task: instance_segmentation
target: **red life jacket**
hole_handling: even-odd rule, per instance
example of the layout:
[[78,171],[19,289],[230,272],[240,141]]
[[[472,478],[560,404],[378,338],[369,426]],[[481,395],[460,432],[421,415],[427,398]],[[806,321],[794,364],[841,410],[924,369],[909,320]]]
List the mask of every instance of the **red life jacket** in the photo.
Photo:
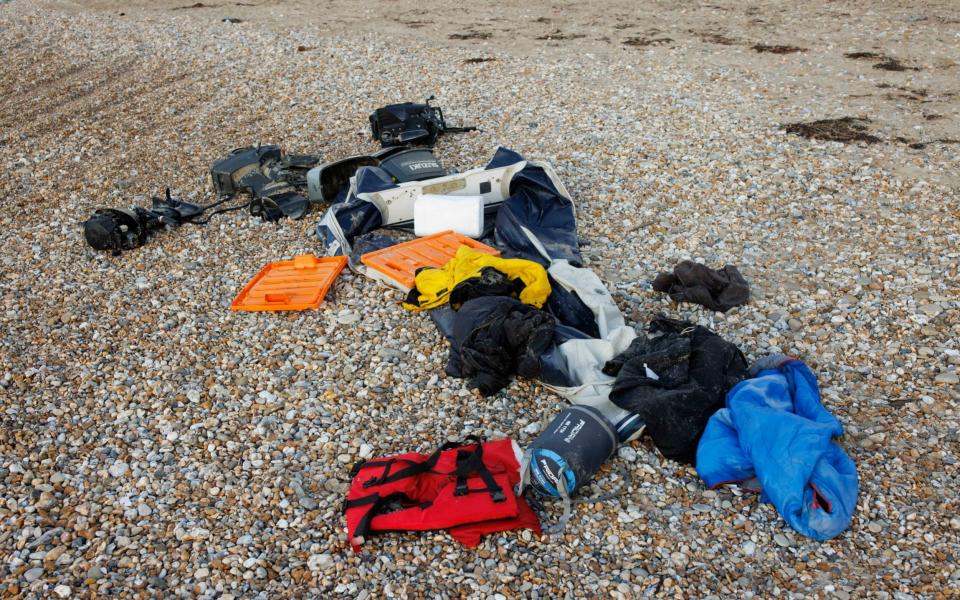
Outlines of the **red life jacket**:
[[[539,531],[539,523],[523,499],[516,496],[514,490],[520,479],[518,457],[513,440],[505,439],[497,441],[464,445],[446,444],[432,454],[409,453],[363,463],[354,468],[355,475],[344,506],[350,542],[356,552],[363,537],[374,531],[451,529],[451,534],[468,546],[476,546],[484,533],[527,527]],[[400,510],[384,512],[389,506],[400,504]]]
[[482,536],[487,534],[518,529],[528,529],[534,531],[537,535],[541,534],[539,518],[523,497],[517,496],[518,516],[510,518],[466,524],[450,528],[448,531],[452,537],[468,547],[475,547],[480,544]]

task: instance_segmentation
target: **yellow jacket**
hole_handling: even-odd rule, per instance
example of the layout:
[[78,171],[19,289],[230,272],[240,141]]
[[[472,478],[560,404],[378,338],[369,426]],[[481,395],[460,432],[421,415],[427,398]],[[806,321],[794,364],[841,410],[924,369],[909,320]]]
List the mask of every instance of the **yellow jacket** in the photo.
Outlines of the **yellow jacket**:
[[431,309],[442,305],[448,301],[451,292],[458,283],[480,275],[481,268],[491,267],[504,274],[511,280],[520,279],[525,285],[519,296],[520,301],[538,308],[543,306],[551,292],[546,270],[538,263],[523,259],[504,259],[483,253],[466,246],[460,246],[454,258],[441,268],[430,268],[419,271],[415,277],[415,288],[410,297],[418,297],[419,303],[404,302],[403,306],[409,310]]

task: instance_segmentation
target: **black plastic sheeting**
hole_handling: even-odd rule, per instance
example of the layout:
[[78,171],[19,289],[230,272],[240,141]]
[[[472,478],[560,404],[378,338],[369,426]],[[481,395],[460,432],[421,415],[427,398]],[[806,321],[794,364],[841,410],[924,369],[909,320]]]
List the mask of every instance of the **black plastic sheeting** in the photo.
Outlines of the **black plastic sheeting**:
[[559,284],[548,274],[548,278],[551,288],[551,293],[543,308],[554,315],[559,323],[577,329],[588,337],[595,338],[600,338],[599,326],[591,309],[585,305],[576,293],[568,290]]
[[494,155],[485,167],[486,170],[504,167],[526,160],[522,155],[508,148],[499,145],[494,154]]
[[341,255],[350,254],[350,247],[343,248],[333,228],[339,226],[345,239],[352,244],[357,237],[379,228],[382,223],[382,215],[377,207],[373,204],[364,200],[355,199],[332,205],[316,228],[317,234],[323,242],[328,253],[334,255]]
[[[498,212],[494,231],[496,244],[507,257],[528,259],[548,266],[551,260],[565,259],[575,266],[582,266],[582,257],[580,253],[573,202],[558,191],[542,168],[530,165],[513,176],[510,185],[510,196],[501,206]],[[549,256],[545,257],[523,229],[532,234]]]
[[400,241],[387,235],[372,232],[357,237],[352,245],[352,251],[349,257],[351,263],[355,264],[359,263],[363,254],[380,250],[397,244]]
[[557,324],[554,330],[554,339],[551,345],[540,357],[540,373],[537,379],[546,384],[561,387],[575,387],[582,383],[571,375],[564,356],[559,350],[559,346],[570,340],[577,339],[589,339],[580,330],[560,324]]

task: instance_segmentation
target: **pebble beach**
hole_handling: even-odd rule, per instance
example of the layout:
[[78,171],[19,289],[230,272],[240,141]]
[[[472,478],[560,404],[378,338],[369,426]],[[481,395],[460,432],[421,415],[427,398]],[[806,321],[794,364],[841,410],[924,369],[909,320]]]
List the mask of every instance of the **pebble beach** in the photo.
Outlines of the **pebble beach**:
[[[562,8],[548,2],[450,7],[429,2],[230,3],[0,0],[0,266],[0,597],[379,598],[950,598],[960,594],[960,21],[951,2],[893,3],[816,2],[804,8],[723,1],[677,8],[650,0]],[[214,202],[208,167],[232,149],[261,142],[332,160],[376,150],[366,116],[386,103],[423,100],[433,93],[451,124],[479,125],[480,131],[441,137],[434,154],[448,170],[484,166],[499,144],[553,165],[575,202],[585,264],[606,283],[629,323],[641,331],[657,313],[692,320],[736,343],[751,361],[778,352],[802,358],[817,375],[824,404],[846,428],[838,442],[858,466],[861,490],[851,529],[822,543],[794,533],[771,505],[737,488],[706,489],[693,467],[664,459],[646,438],[620,448],[582,495],[617,493],[612,500],[574,504],[574,517],[559,537],[519,531],[488,536],[476,550],[462,547],[443,532],[384,534],[351,553],[341,508],[353,464],[364,459],[433,448],[471,433],[529,444],[566,402],[536,382],[520,378],[496,396],[483,399],[444,374],[448,345],[428,316],[401,308],[402,293],[345,270],[319,310],[298,312],[231,312],[230,301],[267,262],[324,250],[313,229],[327,207],[316,205],[304,219],[264,223],[241,210],[155,234],[145,246],[114,256],[88,247],[80,225],[97,207],[145,206],[165,189],[196,203]],[[672,302],[649,282],[684,259],[737,265],[751,286],[752,302],[723,314]],[[875,141],[836,142],[788,133],[788,124],[849,116],[863,119]],[[563,512],[559,502],[543,501],[540,514],[551,523]],[[904,70],[875,67],[896,56]]]

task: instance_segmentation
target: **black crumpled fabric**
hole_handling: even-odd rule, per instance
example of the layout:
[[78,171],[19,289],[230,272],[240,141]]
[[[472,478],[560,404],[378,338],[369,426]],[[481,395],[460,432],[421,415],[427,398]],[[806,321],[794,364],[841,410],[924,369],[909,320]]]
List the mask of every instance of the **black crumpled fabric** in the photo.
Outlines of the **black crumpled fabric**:
[[750,297],[749,286],[735,265],[727,265],[717,271],[697,262],[686,260],[678,264],[672,273],[661,273],[652,281],[652,286],[655,291],[668,293],[675,302],[687,302],[699,304],[716,311],[725,312],[734,307],[748,302]]
[[492,267],[482,267],[478,276],[469,278],[462,281],[454,287],[449,296],[450,307],[454,310],[459,310],[465,302],[475,298],[490,296],[503,296],[517,298],[526,286],[519,277],[512,280],[505,274]]
[[467,388],[477,389],[485,396],[493,395],[508,385],[515,374],[534,379],[540,374],[540,356],[553,342],[555,320],[553,316],[510,297],[490,296],[469,300],[454,314],[450,339],[451,346],[446,372],[450,376],[468,379]]
[[[609,398],[613,403],[640,416],[656,446],[666,458],[694,464],[697,445],[710,416],[724,405],[726,393],[738,382],[748,377],[748,363],[739,348],[708,329],[685,321],[656,317],[650,324],[649,333],[663,333],[657,337],[640,336],[622,353],[606,363],[602,372],[616,377]],[[647,376],[647,367],[660,379]]]
[[540,373],[536,376],[540,382],[557,387],[577,387],[583,383],[580,379],[570,372],[565,356],[560,350],[560,346],[564,343],[571,340],[590,339],[587,335],[578,329],[558,322],[554,330],[553,340],[549,347],[540,355],[539,360]]
[[567,290],[553,279],[548,272],[548,278],[551,288],[551,293],[543,308],[555,316],[560,324],[575,328],[592,338],[600,338],[599,327],[594,314],[590,308],[585,305],[576,292]]

